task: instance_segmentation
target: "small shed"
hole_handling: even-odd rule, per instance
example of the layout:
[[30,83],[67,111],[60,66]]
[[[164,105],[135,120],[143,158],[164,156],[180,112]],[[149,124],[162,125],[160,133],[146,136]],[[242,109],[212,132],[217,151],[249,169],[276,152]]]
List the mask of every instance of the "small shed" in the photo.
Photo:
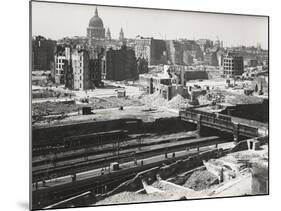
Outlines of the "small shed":
[[120,98],[126,97],[126,90],[124,89],[120,89],[118,90],[117,91],[117,97]]
[[92,108],[90,107],[82,107],[81,109],[80,107],[78,113],[83,115],[87,115],[92,114]]
[[118,162],[115,162],[111,163],[111,168],[114,172],[115,171],[119,170],[119,163]]

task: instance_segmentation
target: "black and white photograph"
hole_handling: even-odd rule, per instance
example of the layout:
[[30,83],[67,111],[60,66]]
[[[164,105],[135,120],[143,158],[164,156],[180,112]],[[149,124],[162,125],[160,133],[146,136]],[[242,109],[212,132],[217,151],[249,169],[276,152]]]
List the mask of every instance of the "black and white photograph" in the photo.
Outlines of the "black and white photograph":
[[32,210],[82,207],[176,201],[265,195],[269,193],[269,15],[221,13],[200,11],[121,6],[94,4],[30,1],[29,5],[30,15],[30,111],[30,202]]

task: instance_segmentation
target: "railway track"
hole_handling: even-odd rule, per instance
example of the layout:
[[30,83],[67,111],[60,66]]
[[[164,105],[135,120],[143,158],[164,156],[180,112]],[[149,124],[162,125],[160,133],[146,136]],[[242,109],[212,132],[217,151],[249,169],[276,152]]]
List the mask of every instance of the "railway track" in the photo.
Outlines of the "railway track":
[[[57,156],[53,158],[48,158],[37,160],[32,161],[32,167],[40,166],[41,165],[53,163],[57,163],[63,161],[70,160],[83,157],[87,157],[87,156],[103,154],[109,152],[116,152],[118,143],[114,142],[115,143],[108,144],[101,148],[94,147],[90,147],[83,150],[80,150],[77,152],[74,151],[72,154],[68,154],[61,156]],[[154,145],[156,144],[169,143],[174,141],[177,140],[177,141],[188,140],[196,138],[196,136],[194,135],[190,135],[188,136],[184,136],[174,139],[176,138],[169,138],[158,140],[148,140],[144,141],[141,143],[139,143],[135,140],[129,140],[120,142],[119,144],[122,149],[128,149],[137,148]],[[131,142],[136,141],[133,143]]]
[[[96,199],[99,199],[99,195],[103,194],[114,189],[124,182],[125,182],[135,177],[139,172],[143,172],[147,170],[164,164],[167,165],[174,163],[178,160],[185,159],[191,156],[198,155],[198,152],[196,150],[185,153],[180,156],[167,158],[161,157],[161,159],[148,158],[151,162],[145,161],[145,165],[132,166],[128,166],[117,171],[113,171],[113,172],[102,175],[92,176],[80,179],[74,182],[60,183],[56,182],[54,185],[44,188],[38,190],[34,190],[32,193],[33,208],[36,209],[43,209],[41,208],[52,206],[52,208],[56,208],[65,207],[66,205],[60,202],[83,193],[90,191],[91,198],[91,202],[88,204],[94,204]],[[200,149],[200,153],[209,153],[214,156],[214,152],[215,150],[218,154],[220,150],[216,149],[211,149],[208,147],[201,150]],[[191,169],[200,165],[201,165],[199,161],[197,163],[188,167]],[[71,206],[71,202],[69,205]]]
[[115,153],[111,154],[106,153],[97,158],[90,159],[86,161],[82,159],[78,162],[65,164],[64,162],[61,166],[58,166],[51,168],[40,169],[32,172],[33,178],[33,182],[37,182],[42,180],[42,178],[49,179],[63,176],[75,173],[86,171],[90,169],[99,168],[107,166],[111,163],[119,160],[119,164],[120,163],[131,161],[134,159],[143,159],[147,157],[152,156],[173,152],[177,150],[182,150],[188,147],[199,147],[223,143],[231,141],[231,139],[223,139],[214,135],[213,137],[208,137],[196,139],[186,140],[179,141],[171,143],[164,143],[156,145],[155,144],[148,146],[142,148],[141,150],[137,148],[128,149],[120,150],[119,155]]

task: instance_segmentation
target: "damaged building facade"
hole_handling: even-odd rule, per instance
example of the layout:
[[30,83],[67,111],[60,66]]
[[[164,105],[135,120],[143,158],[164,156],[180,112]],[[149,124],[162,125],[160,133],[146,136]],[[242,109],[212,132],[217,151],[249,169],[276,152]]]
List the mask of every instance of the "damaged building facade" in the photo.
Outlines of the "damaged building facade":
[[198,40],[198,41],[182,39],[183,40],[165,40],[155,39],[151,37],[148,38],[144,37],[138,36],[135,40],[135,50],[137,58],[143,58],[147,60],[149,66],[157,65],[161,64],[178,65],[189,65],[200,62],[208,65],[217,66],[218,64],[217,53],[220,48],[219,44],[214,47],[212,41],[208,40]]
[[55,41],[48,39],[42,36],[37,36],[32,38],[32,58],[33,70],[50,70],[51,68],[51,63],[54,62],[54,54],[56,43]]
[[145,37],[137,36],[135,40],[135,49],[134,47],[136,58],[142,58],[147,60],[149,66],[150,65],[167,64],[168,61],[166,49],[166,44],[164,40],[161,40],[155,39],[151,37]]
[[238,75],[242,75],[244,71],[244,66],[243,57],[230,52],[226,52],[228,53],[223,57],[223,71],[224,75],[229,76],[227,77],[232,77]]
[[83,47],[83,48],[79,46],[75,47],[69,46],[57,46],[56,51],[54,58],[55,62],[54,69],[52,75],[55,82],[57,84],[65,85],[65,88],[79,90],[83,90],[92,89],[101,86],[101,72],[103,64],[102,63],[102,58],[103,52],[96,49],[91,49]]
[[177,76],[171,73],[168,66],[164,65],[164,70],[162,74],[153,74],[155,75],[149,74],[143,74],[139,75],[139,80],[140,84],[147,93],[150,94],[157,93],[162,97],[167,100],[171,100],[174,96],[179,95],[180,95],[185,98],[189,97],[188,96],[188,89],[184,86],[178,83],[178,79]]
[[64,46],[58,45],[56,48],[54,59],[54,71],[53,69],[54,80],[56,84],[65,84],[67,80],[67,78],[66,78],[67,76],[69,80],[69,73],[73,72],[72,71],[71,58],[71,48],[68,46]]
[[127,48],[126,45],[121,45],[123,46],[119,49],[115,50],[111,48],[106,51],[103,60],[104,60],[104,64],[101,75],[102,79],[107,80],[114,80],[118,81],[127,80],[135,80],[138,78],[137,65],[137,61],[136,59],[134,50],[132,49]]
[[76,90],[83,90],[92,89],[101,85],[101,73],[102,65],[101,54],[84,49],[76,49],[72,54],[72,63],[74,79],[73,82],[73,88]]

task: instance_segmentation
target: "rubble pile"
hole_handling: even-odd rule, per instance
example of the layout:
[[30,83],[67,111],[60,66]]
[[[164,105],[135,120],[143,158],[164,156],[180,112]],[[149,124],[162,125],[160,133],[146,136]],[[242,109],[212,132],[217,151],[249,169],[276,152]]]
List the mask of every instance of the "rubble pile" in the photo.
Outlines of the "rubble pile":
[[167,107],[169,108],[178,109],[182,107],[186,107],[188,104],[189,100],[185,98],[184,98],[180,95],[176,95],[176,96],[171,99],[171,100],[167,102]]
[[161,193],[157,192],[148,194],[144,194],[133,192],[121,192],[123,193],[116,194],[112,196],[105,198],[105,199],[98,202],[95,205],[109,204],[126,203],[142,202],[153,201],[167,200],[171,197],[169,193],[164,193],[166,192]]
[[188,104],[189,100],[185,98],[180,95],[177,95],[170,100],[171,101],[166,100],[158,94],[156,93],[149,95],[145,95],[141,97],[141,102],[146,105],[152,107],[157,107],[162,106],[173,109],[178,109],[182,107],[186,107]]
[[183,185],[185,187],[190,188],[196,191],[198,191],[206,189],[213,185],[218,183],[218,181],[217,177],[208,171],[206,170],[200,170],[193,172]]
[[152,107],[157,106],[155,107],[161,106],[165,106],[166,102],[167,101],[158,94],[159,93],[156,93],[148,95],[143,95],[140,100],[141,100],[142,103],[148,106]]

